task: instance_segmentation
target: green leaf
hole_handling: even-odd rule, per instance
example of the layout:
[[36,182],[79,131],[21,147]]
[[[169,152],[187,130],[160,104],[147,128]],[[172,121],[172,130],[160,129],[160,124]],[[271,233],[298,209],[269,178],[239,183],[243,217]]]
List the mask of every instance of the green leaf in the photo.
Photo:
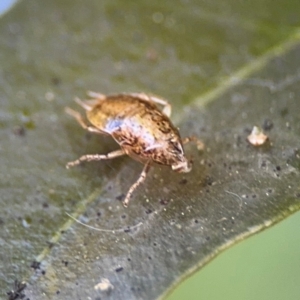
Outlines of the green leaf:
[[[299,151],[300,117],[297,96],[299,88],[299,22],[294,1],[281,1],[223,2],[175,1],[169,2],[87,1],[84,6],[80,1],[46,1],[28,0],[20,3],[0,20],[0,51],[1,59],[0,88],[1,110],[0,114],[1,164],[0,184],[2,209],[0,215],[1,232],[0,236],[2,268],[0,274],[0,287],[4,294],[13,288],[15,280],[28,282],[24,294],[31,299],[40,299],[43,294],[48,298],[76,299],[89,297],[93,299],[154,299],[162,297],[186,277],[200,268],[229,246],[280,221],[300,209],[299,168]],[[64,113],[64,106],[76,107],[72,100],[76,95],[82,98],[87,90],[108,93],[130,91],[142,91],[154,93],[166,98],[172,103],[175,123],[180,126],[182,136],[195,135],[202,139],[206,149],[200,153],[193,144],[186,147],[186,154],[193,159],[193,171],[187,174],[177,174],[164,167],[153,168],[142,186],[135,192],[128,208],[124,208],[119,200],[140,174],[142,165],[125,157],[109,161],[86,164],[70,170],[65,169],[66,163],[88,153],[106,153],[119,147],[109,138],[87,134],[76,122]],[[245,140],[254,126],[262,127],[269,138],[269,142],[258,148]],[[72,217],[87,225],[103,229],[99,232],[76,223]]]

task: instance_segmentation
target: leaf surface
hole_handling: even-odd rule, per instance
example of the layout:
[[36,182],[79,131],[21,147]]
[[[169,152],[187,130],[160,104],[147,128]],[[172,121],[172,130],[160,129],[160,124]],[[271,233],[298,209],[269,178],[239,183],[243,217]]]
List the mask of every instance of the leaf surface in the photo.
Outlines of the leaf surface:
[[[0,114],[1,164],[0,184],[2,209],[0,215],[0,258],[3,263],[0,275],[0,287],[3,292],[12,290],[14,279],[28,282],[24,294],[31,299],[51,298],[74,299],[90,297],[94,299],[159,299],[188,275],[202,267],[223,250],[239,241],[276,223],[298,210],[300,206],[299,167],[300,106],[297,97],[299,93],[299,23],[293,1],[255,1],[250,3],[222,2],[177,1],[169,3],[141,1],[137,4],[120,1],[87,1],[85,5],[78,1],[44,1],[28,0],[20,3],[0,20],[0,51],[1,59],[0,88],[1,110]],[[128,208],[124,208],[119,200],[140,174],[143,165],[124,157],[109,161],[86,164],[70,170],[65,169],[65,163],[87,153],[106,153],[119,147],[110,138],[87,134],[75,121],[64,114],[64,106],[76,107],[71,100],[76,96],[83,98],[86,89],[104,93],[139,91],[151,92],[169,99],[173,106],[173,120],[180,128],[182,136],[197,135],[205,145],[204,151],[198,151],[192,143],[186,147],[186,154],[193,159],[193,171],[187,174],[177,174],[164,167],[153,168],[142,186],[135,192]],[[261,126],[270,139],[261,148],[250,145],[246,139],[254,126]],[[87,225],[97,227],[103,231],[92,230],[75,222],[66,212]]]

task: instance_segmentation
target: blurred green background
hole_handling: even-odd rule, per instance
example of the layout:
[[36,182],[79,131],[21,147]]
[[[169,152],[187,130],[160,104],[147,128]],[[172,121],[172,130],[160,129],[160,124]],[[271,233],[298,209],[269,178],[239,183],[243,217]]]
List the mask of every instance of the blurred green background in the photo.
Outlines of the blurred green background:
[[170,300],[178,300],[185,299],[196,300],[200,299],[211,300],[281,300],[286,299],[295,300],[300,299],[300,214],[296,213],[295,215],[267,230],[244,241],[227,250],[198,272],[181,284],[167,299]]

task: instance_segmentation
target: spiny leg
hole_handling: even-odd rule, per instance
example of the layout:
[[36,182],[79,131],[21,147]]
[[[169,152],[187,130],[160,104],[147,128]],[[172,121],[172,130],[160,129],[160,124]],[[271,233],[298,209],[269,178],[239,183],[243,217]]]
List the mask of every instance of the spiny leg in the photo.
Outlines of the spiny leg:
[[87,155],[82,156],[78,159],[74,161],[67,163],[66,167],[67,169],[76,165],[79,165],[81,162],[86,161],[95,161],[111,159],[120,156],[125,155],[125,151],[123,149],[119,149],[119,150],[114,151],[107,154],[101,155],[97,154]]
[[88,91],[87,94],[89,97],[99,99],[97,100],[102,100],[106,99],[106,95],[99,93],[91,91]]
[[163,105],[164,107],[162,111],[167,117],[170,117],[171,115],[171,107],[170,102],[169,104],[166,100],[156,97],[157,96],[148,95],[144,93],[132,93],[131,95],[139,97],[144,100],[149,101]]
[[108,134],[94,127],[87,125],[84,120],[81,114],[74,110],[68,107],[66,107],[65,110],[66,113],[75,118],[77,122],[81,125],[81,127],[89,131],[90,132],[98,133],[106,135]]
[[127,193],[127,194],[123,202],[124,207],[127,207],[129,203],[131,196],[135,189],[145,180],[146,176],[149,171],[150,167],[150,162],[147,162],[144,167],[139,177],[136,182],[132,185]]
[[160,104],[164,106],[163,110],[162,110],[165,115],[170,118],[172,109],[171,104],[169,103],[165,100],[158,98],[154,96],[149,96],[151,100],[152,101],[156,103]]
[[100,94],[93,92],[87,92],[88,96],[92,97],[94,99],[84,100],[79,99],[81,98],[75,97],[74,101],[82,107],[87,111],[89,111],[93,110],[94,107],[103,100],[106,99],[106,96],[102,94]]
[[98,100],[92,100],[92,104],[89,100],[84,100],[84,101],[77,97],[76,98],[75,96],[74,101],[87,111],[91,111],[95,105]]

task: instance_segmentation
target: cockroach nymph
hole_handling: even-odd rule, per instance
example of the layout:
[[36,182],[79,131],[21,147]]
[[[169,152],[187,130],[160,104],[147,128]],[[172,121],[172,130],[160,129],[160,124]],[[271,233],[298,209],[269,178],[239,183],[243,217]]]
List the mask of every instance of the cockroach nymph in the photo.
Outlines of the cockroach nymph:
[[[85,109],[87,118],[91,125],[86,123],[81,114],[67,107],[66,112],[75,118],[82,127],[90,132],[111,136],[120,146],[120,149],[111,152],[107,154],[99,154],[83,155],[78,159],[67,164],[67,168],[77,165],[84,161],[96,161],[110,159],[124,155],[127,155],[144,164],[144,167],[139,177],[134,184],[130,187],[122,204],[127,207],[133,192],[145,179],[150,168],[154,163],[170,166],[174,171],[187,173],[191,171],[191,166],[185,155],[183,148],[183,144],[192,141],[197,141],[196,137],[189,137],[181,140],[179,131],[172,123],[170,119],[171,111],[171,106],[167,101],[157,97],[143,93],[135,93],[108,95],[92,92],[87,93],[93,99],[83,101],[78,98],[74,98],[76,102]],[[164,106],[161,111],[156,104]]]

